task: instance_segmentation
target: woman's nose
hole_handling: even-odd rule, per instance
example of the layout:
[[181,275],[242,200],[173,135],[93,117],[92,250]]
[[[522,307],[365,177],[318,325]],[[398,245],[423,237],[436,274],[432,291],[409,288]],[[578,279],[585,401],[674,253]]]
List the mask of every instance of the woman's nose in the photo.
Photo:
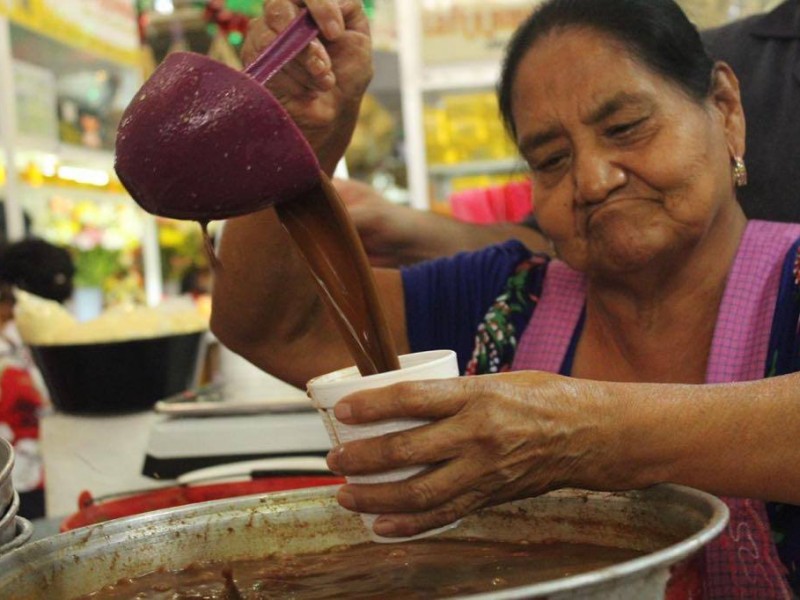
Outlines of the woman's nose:
[[624,185],[627,179],[625,170],[613,161],[612,157],[600,152],[585,152],[576,156],[573,162],[573,178],[575,201],[578,205],[584,205],[598,203],[604,201],[611,192]]

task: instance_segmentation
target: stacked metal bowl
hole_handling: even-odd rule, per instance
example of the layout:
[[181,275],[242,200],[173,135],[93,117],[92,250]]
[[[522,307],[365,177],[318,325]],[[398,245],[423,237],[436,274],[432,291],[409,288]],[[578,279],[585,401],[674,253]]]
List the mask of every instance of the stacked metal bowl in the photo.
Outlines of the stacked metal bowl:
[[18,515],[20,503],[19,494],[13,489],[12,472],[14,461],[14,451],[10,443],[0,437],[0,555],[1,555],[22,545],[31,537],[32,529],[30,522]]

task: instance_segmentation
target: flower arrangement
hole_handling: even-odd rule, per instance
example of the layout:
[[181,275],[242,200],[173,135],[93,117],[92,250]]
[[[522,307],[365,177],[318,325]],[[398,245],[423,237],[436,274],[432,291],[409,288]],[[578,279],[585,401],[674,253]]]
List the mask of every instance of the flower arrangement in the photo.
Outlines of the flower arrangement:
[[196,222],[188,221],[181,221],[163,218],[157,218],[159,244],[161,252],[162,272],[166,281],[179,282],[189,270],[208,268],[208,259],[204,251],[204,245],[202,231]]
[[110,280],[133,267],[141,242],[143,231],[143,223],[135,208],[131,205],[123,202],[82,200],[76,201],[56,195],[50,200],[48,213],[43,230],[43,237],[52,243],[66,247],[71,251],[76,268],[75,285],[80,286],[105,288]]

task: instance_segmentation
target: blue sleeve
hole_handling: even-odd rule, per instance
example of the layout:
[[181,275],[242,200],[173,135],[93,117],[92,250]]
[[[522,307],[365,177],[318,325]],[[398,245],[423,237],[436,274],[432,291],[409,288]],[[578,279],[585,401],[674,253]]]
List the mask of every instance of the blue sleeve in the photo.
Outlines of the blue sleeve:
[[492,303],[503,291],[507,281],[519,264],[531,256],[530,251],[517,241],[511,241],[471,253],[465,253],[415,265],[402,270],[408,338],[412,352],[439,349],[451,349],[457,352],[459,369],[462,374],[474,348],[476,330]]
[[769,349],[765,369],[765,377],[777,376],[800,371],[800,276],[800,239],[791,248],[784,260],[778,294],[772,326]]

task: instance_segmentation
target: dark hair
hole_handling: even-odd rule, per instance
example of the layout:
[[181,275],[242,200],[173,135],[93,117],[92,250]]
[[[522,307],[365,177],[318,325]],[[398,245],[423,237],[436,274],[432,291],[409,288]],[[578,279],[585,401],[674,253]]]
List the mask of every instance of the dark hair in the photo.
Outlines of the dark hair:
[[69,251],[40,239],[32,238],[9,244],[0,251],[0,282],[15,286],[38,296],[59,302],[63,302],[71,296],[73,289],[73,279],[75,268]]
[[[8,242],[7,235],[7,226],[5,208],[5,199],[0,195],[0,244],[4,244]],[[27,237],[30,233],[32,225],[32,219],[30,215],[27,211],[23,210],[23,218],[24,236]]]
[[692,98],[701,101],[710,94],[714,62],[705,49],[697,29],[673,0],[547,0],[518,28],[507,47],[498,90],[499,107],[505,126],[513,138],[517,137],[511,109],[512,88],[519,65],[526,52],[540,39],[557,28],[582,27],[594,29],[621,41],[635,58],[648,67],[676,84]]

